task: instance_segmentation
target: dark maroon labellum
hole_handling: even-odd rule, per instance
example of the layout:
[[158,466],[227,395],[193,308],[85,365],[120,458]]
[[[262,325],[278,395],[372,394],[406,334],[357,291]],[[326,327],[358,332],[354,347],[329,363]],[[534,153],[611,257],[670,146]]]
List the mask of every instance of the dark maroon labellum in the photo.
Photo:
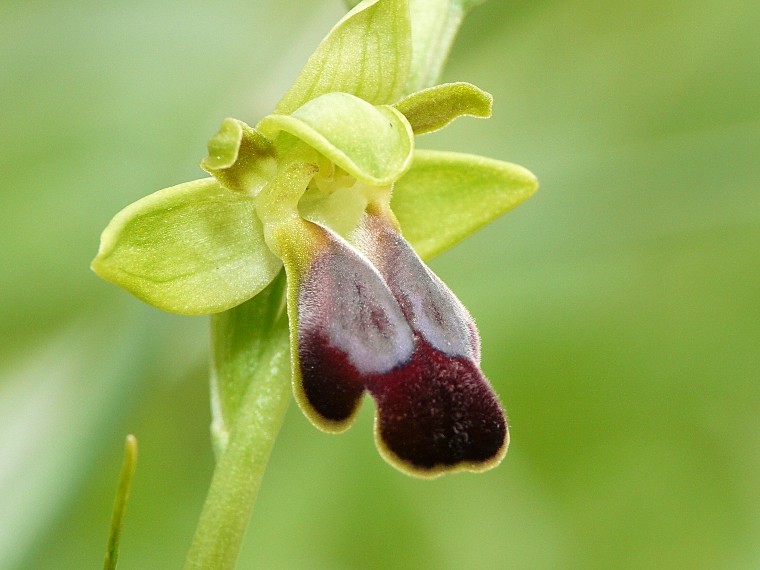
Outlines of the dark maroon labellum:
[[377,440],[386,458],[404,470],[424,476],[434,476],[446,470],[464,469],[481,470],[501,460],[508,440],[507,422],[497,397],[478,366],[479,347],[476,329],[468,313],[446,286],[420,261],[405,241],[383,224],[364,225],[362,248],[368,252],[369,260],[338,236],[324,229],[327,247],[312,259],[298,290],[298,355],[303,405],[316,424],[332,432],[348,428],[366,389],[377,403]]

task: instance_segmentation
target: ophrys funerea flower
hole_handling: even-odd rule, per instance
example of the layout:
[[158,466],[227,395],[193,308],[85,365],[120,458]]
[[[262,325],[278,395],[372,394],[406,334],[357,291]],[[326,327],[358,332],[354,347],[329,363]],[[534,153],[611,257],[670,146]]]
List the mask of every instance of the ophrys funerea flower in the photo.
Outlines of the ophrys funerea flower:
[[484,470],[501,461],[508,443],[507,421],[498,399],[480,368],[480,341],[473,319],[455,296],[420,259],[434,255],[527,198],[536,188],[535,178],[519,166],[471,155],[415,150],[415,136],[441,128],[460,115],[490,116],[491,96],[466,82],[440,85],[406,95],[414,44],[406,0],[378,0],[361,2],[327,36],[275,110],[253,127],[229,118],[209,143],[209,154],[201,165],[212,177],[162,190],[127,207],[106,228],[93,269],[158,308],[184,314],[209,314],[231,309],[258,294],[285,269],[293,383],[296,398],[307,417],[319,428],[336,433],[349,427],[366,392],[376,401],[376,442],[385,459],[408,473],[430,477],[450,470]]

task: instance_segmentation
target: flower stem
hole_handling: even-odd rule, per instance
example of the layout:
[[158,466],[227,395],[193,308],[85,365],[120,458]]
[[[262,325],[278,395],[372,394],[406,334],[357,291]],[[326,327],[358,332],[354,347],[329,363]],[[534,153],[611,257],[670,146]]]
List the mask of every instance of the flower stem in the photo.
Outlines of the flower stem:
[[[271,288],[247,303],[215,318],[213,324],[215,361],[218,354],[225,354],[225,363],[216,362],[212,382],[221,393],[214,396],[219,402],[230,401],[225,391],[233,390],[240,393],[240,400],[223,412],[221,404],[216,411],[215,429],[224,431],[223,441],[217,441],[217,463],[210,487],[184,568],[188,570],[225,570],[234,568],[266,466],[291,397],[289,343],[287,321],[278,309],[282,291],[280,284],[275,282]],[[245,318],[266,313],[271,319],[255,319]],[[241,389],[245,377],[245,390]]]

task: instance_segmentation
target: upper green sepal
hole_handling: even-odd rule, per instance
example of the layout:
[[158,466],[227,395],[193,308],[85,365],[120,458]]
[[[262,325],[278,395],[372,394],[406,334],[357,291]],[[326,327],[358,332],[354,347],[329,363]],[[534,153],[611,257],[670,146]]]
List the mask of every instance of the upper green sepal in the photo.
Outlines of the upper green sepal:
[[275,108],[275,114],[290,114],[308,101],[326,93],[335,92],[351,93],[373,104],[391,104],[402,96],[409,71],[412,54],[411,33],[408,0],[365,0],[349,12],[331,31],[319,45],[294,83]]
[[204,170],[215,177],[225,187],[231,190],[245,192],[254,195],[271,179],[276,169],[277,154],[271,142],[260,133],[243,122],[232,118],[227,118],[223,122],[219,130],[208,142],[208,154],[203,160],[200,165]]
[[401,176],[410,166],[414,147],[414,134],[409,123],[401,113],[392,107],[383,105],[375,106],[351,94],[335,92],[322,95],[309,101],[289,115],[273,114],[264,118],[256,128],[273,140],[281,130],[298,138],[354,177],[369,184],[381,186],[390,184]]
[[170,312],[191,315],[216,313],[233,307],[256,295],[275,277],[281,267],[281,261],[266,247],[261,223],[255,213],[254,200],[248,194],[231,191],[223,187],[214,179],[210,178],[185,183],[156,192],[130,205],[116,215],[102,233],[100,249],[91,267],[99,276],[120,286],[151,305]]
[[524,201],[536,191],[538,183],[534,175],[522,166],[474,155],[438,151],[416,150],[412,168],[394,184],[391,207],[398,220],[405,238],[423,259],[428,259],[460,241],[478,229]]
[[416,135],[424,134],[441,129],[457,118],[464,115],[482,118],[487,118],[491,116],[493,97],[488,93],[471,84],[463,82],[458,82],[439,85],[413,93],[396,103],[394,107],[406,117]]

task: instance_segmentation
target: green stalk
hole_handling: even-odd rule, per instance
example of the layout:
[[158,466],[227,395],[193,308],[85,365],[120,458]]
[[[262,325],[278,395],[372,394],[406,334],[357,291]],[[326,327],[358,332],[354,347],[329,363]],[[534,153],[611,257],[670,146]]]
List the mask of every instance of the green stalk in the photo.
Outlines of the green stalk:
[[128,435],[125,440],[124,459],[117,490],[112,516],[111,526],[104,565],[104,570],[115,570],[117,565],[119,546],[127,503],[136,468],[137,458],[137,439],[132,435]]
[[291,398],[289,337],[287,323],[282,306],[282,294],[284,278],[280,277],[264,291],[247,303],[214,317],[212,322],[214,368],[212,372],[212,396],[214,403],[214,433],[217,462],[210,487],[184,568],[188,570],[230,570],[234,568],[268,461]]

